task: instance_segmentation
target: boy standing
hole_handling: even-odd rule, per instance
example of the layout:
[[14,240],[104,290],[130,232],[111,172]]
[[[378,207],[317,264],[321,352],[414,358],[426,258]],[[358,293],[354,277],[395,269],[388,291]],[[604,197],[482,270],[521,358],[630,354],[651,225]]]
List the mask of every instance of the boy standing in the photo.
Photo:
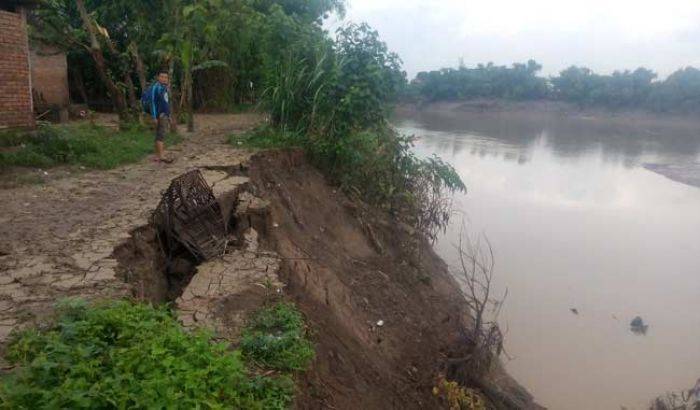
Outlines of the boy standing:
[[169,127],[170,115],[169,97],[168,92],[169,75],[167,70],[162,70],[158,72],[157,82],[147,91],[150,93],[151,109],[151,113],[155,126],[156,131],[155,136],[155,156],[154,161],[159,162],[164,162],[168,163],[173,161],[164,157],[164,139]]

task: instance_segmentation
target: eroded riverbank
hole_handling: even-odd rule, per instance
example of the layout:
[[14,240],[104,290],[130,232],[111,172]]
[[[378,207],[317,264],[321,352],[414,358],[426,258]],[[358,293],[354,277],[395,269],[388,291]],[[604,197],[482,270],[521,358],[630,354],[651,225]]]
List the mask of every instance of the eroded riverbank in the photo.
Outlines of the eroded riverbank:
[[[1,204],[3,210],[0,299],[2,306],[3,339],[13,330],[38,323],[51,312],[55,301],[66,296],[91,299],[132,297],[155,303],[172,302],[181,320],[188,327],[204,326],[216,329],[219,338],[236,343],[237,334],[249,313],[263,305],[270,296],[288,298],[296,302],[309,321],[317,353],[310,371],[300,376],[298,408],[440,408],[445,402],[432,391],[442,376],[476,387],[501,408],[538,408],[529,394],[500,369],[483,379],[473,380],[467,360],[470,346],[465,327],[469,319],[465,302],[446,266],[424,240],[417,245],[409,227],[393,222],[387,215],[348,198],[326,182],[322,174],[307,163],[299,152],[258,155],[232,147],[225,138],[228,133],[247,130],[256,118],[243,116],[213,116],[200,120],[204,131],[186,137],[182,144],[170,150],[176,161],[171,165],[160,165],[145,161],[106,172],[90,172],[49,181],[40,186],[25,186],[5,190]],[[183,254],[164,265],[157,236],[148,225],[162,193],[173,179],[199,169],[228,215],[234,211],[231,222],[234,234],[223,258],[200,263]]]

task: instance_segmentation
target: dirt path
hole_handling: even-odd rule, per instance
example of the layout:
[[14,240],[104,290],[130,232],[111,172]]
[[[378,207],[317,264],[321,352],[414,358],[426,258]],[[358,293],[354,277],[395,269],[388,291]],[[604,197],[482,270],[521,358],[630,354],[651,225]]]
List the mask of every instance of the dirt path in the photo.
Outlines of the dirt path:
[[231,133],[250,129],[259,119],[255,114],[235,115],[202,115],[197,118],[198,132],[185,136],[184,142],[168,151],[176,160],[173,164],[165,165],[153,163],[147,158],[140,162],[108,171],[92,171],[47,182],[43,185],[34,185],[1,190],[0,202],[0,343],[16,327],[44,314],[59,299],[68,296],[97,297],[116,297],[128,294],[129,290],[126,284],[115,276],[116,261],[112,256],[115,246],[127,238],[132,230],[144,224],[160,199],[160,195],[171,179],[194,167],[236,165],[249,156],[247,152],[235,149],[226,143],[225,137]]

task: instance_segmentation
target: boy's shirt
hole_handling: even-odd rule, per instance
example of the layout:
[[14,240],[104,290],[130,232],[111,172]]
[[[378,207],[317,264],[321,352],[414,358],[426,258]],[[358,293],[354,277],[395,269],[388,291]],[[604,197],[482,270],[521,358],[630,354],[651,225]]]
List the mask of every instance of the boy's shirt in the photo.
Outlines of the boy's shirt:
[[162,84],[158,82],[153,86],[152,93],[153,91],[152,108],[152,114],[153,118],[159,118],[163,114],[170,117],[169,97],[167,87]]

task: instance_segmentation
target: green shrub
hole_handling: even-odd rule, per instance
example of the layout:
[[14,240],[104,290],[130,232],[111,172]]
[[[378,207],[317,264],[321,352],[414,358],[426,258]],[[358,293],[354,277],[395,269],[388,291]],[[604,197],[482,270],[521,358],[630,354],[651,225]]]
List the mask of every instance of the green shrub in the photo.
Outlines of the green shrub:
[[405,74],[401,69],[401,62],[397,55],[389,51],[376,32],[365,24],[351,24],[338,30],[334,42],[330,42],[324,37],[310,44],[291,45],[267,78],[267,87],[262,96],[262,107],[270,114],[271,128],[258,132],[248,139],[232,139],[234,145],[240,142],[261,148],[273,148],[292,145],[303,147],[311,160],[346,191],[360,194],[364,200],[408,219],[431,239],[435,239],[438,232],[445,229],[451,213],[449,193],[467,190],[453,167],[437,158],[419,159],[413,154],[411,138],[399,135],[386,121],[391,105],[405,85]]
[[11,129],[9,130],[4,130],[0,131],[0,148],[5,147],[14,147],[19,146],[27,141],[27,133],[24,131]]
[[290,404],[293,394],[293,382],[287,377],[273,378],[249,377],[238,351],[229,352],[224,344],[212,344],[210,336],[204,333],[187,333],[166,309],[119,301],[90,306],[84,302],[72,300],[58,304],[58,320],[47,329],[31,330],[15,335],[8,348],[7,359],[18,367],[0,383],[0,408],[69,408],[73,409],[154,408],[201,408],[284,409]]
[[[66,125],[40,125],[36,133],[24,135],[21,139],[22,144],[4,152],[0,152],[0,166],[23,166],[46,167],[64,164],[75,165],[82,165],[90,168],[109,169],[127,163],[136,162],[153,151],[153,132],[141,126],[133,125],[127,129],[118,131],[87,123]],[[168,143],[177,142],[177,136],[172,135],[168,137]],[[13,137],[12,141],[17,141],[20,137]]]
[[255,314],[243,334],[241,345],[241,349],[245,358],[252,360],[262,366],[283,371],[290,371],[303,370],[307,368],[314,355],[313,344],[307,339],[304,321],[302,316],[292,304],[281,303],[272,307],[266,308]]
[[288,131],[281,131],[270,127],[264,126],[242,134],[233,134],[229,136],[229,142],[233,145],[238,147],[262,149],[273,149],[284,148],[301,147],[304,142],[301,134]]

